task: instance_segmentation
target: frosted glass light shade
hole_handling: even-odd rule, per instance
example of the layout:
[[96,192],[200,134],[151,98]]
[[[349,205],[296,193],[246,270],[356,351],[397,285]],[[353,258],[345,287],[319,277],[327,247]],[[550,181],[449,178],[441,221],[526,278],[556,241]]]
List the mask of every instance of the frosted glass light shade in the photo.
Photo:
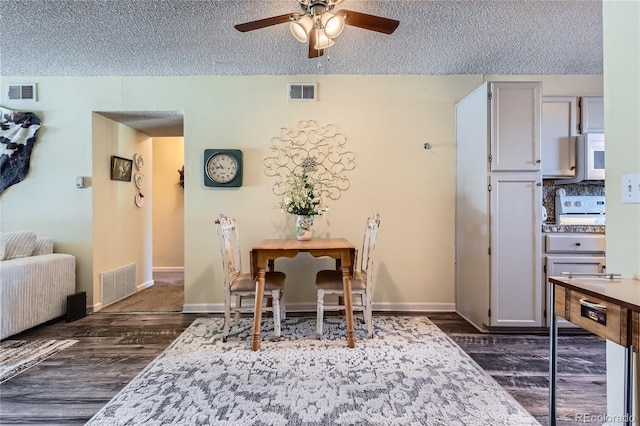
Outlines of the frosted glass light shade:
[[309,39],[309,33],[313,25],[313,20],[308,15],[304,15],[296,21],[291,22],[290,27],[291,32],[295,38],[299,41],[303,43],[307,42]]
[[344,27],[344,17],[340,15],[335,15],[329,12],[324,12],[321,17],[321,23],[324,29],[326,35],[331,39],[337,37],[343,31]]
[[317,36],[316,43],[314,47],[317,50],[325,49],[335,44],[335,42],[328,37],[327,36],[324,30],[320,29],[321,30],[317,30]]

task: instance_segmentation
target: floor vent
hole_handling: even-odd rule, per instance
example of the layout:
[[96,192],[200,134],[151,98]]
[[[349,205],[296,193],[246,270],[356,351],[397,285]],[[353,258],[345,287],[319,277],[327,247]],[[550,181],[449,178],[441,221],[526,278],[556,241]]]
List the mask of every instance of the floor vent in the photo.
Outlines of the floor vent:
[[102,302],[102,307],[105,307],[130,295],[135,293],[137,288],[136,283],[136,263],[132,263],[106,272],[100,273],[100,278]]
[[7,94],[8,92],[8,100],[31,100],[36,101],[36,84],[34,83],[32,84],[9,84]]
[[317,83],[288,83],[288,97],[289,101],[316,101],[317,97]]

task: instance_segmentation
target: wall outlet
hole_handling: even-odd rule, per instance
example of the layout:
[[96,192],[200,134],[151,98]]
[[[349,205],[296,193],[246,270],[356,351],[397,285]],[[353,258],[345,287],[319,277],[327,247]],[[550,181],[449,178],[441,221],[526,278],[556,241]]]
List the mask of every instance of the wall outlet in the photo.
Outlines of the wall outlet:
[[628,174],[622,175],[622,203],[636,203],[640,204],[640,173],[633,174]]

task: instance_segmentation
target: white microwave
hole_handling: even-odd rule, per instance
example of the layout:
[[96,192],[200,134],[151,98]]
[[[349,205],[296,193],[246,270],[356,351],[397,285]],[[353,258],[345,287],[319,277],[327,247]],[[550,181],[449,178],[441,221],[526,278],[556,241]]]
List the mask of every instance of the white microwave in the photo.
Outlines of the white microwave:
[[574,178],[558,180],[555,181],[556,184],[563,184],[585,182],[604,183],[605,177],[605,142],[604,133],[585,133],[577,136],[576,143],[576,163],[575,168],[576,174]]
[[577,156],[576,160],[578,168],[582,160],[583,179],[588,181],[605,179],[605,142],[604,133],[588,133],[577,136]]

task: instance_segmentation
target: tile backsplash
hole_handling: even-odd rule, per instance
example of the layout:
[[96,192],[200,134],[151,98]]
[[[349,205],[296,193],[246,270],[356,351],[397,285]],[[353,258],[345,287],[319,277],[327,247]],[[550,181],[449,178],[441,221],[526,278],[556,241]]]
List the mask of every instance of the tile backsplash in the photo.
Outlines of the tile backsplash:
[[605,196],[605,185],[579,183],[556,185],[555,180],[549,179],[545,179],[543,182],[543,205],[546,209],[548,218],[546,223],[555,223],[555,192],[557,188],[564,188],[568,196],[569,195],[584,195]]

